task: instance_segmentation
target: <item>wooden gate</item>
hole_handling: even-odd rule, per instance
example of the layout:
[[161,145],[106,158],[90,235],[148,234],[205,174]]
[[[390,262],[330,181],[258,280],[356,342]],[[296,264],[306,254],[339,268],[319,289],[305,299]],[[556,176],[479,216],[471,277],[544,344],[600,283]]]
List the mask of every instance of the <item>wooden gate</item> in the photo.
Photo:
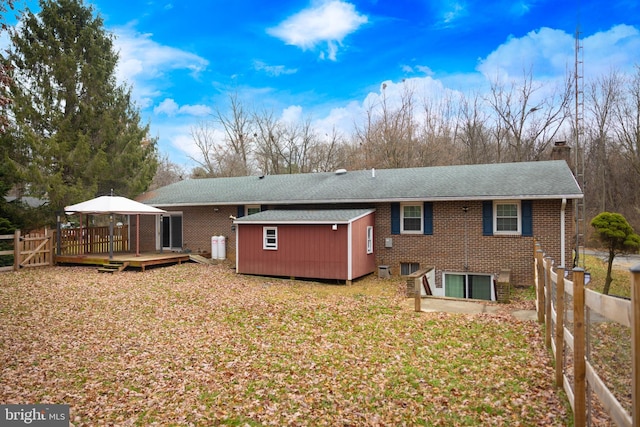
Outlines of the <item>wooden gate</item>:
[[46,227],[43,231],[33,232],[22,236],[20,230],[15,231],[13,235],[1,235],[0,239],[5,240],[13,240],[13,249],[0,251],[0,255],[13,255],[14,259],[13,266],[0,267],[0,271],[15,270],[20,270],[18,269],[53,265],[52,247],[53,235]]

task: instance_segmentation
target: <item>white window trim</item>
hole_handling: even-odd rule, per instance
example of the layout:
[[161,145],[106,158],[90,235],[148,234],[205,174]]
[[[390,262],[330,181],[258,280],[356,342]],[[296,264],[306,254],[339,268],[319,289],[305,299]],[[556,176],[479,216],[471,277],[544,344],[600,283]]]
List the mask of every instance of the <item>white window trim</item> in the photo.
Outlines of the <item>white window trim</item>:
[[373,226],[367,226],[366,249],[366,253],[368,254],[372,254],[373,252]]
[[[277,227],[263,227],[263,249],[266,250],[277,250],[278,248],[278,234]],[[275,235],[269,237],[275,238],[275,244],[272,244],[268,243],[267,236],[267,232],[269,231],[275,231]]]
[[[494,201],[493,206],[493,231],[494,235],[518,235],[518,236],[522,234],[522,217],[521,204],[519,200],[501,200],[499,201]],[[503,205],[505,204],[515,204],[517,207],[517,231],[500,231],[497,229],[498,225],[497,206],[499,205]]]
[[467,296],[463,299],[472,299],[468,297],[469,293],[469,284],[468,277],[469,275],[476,276],[486,276],[490,277],[490,289],[491,301],[497,301],[497,298],[493,284],[495,276],[491,274],[464,272],[446,271],[442,273],[442,288],[443,296],[446,295],[446,279],[445,279],[447,275],[462,275],[467,276],[465,279],[465,293]]
[[[401,234],[424,234],[424,229],[423,231],[424,223],[424,209],[422,203],[405,203],[400,205],[400,230]],[[420,230],[404,230],[404,208],[408,206],[417,206],[420,210]]]
[[249,215],[249,209],[258,209],[258,212],[260,212],[261,206],[259,205],[246,205],[245,208],[245,213],[244,211],[245,216]]

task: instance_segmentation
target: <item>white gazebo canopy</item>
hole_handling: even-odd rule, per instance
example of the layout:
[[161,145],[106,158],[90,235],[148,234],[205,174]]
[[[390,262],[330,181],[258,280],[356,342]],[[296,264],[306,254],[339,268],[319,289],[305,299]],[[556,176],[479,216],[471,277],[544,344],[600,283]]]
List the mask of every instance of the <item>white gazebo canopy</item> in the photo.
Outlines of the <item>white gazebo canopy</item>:
[[165,211],[124,197],[118,196],[102,196],[83,202],[65,207],[65,213],[72,213],[99,214],[123,214],[127,215],[144,214],[161,214],[167,212]]
[[[165,211],[145,204],[120,196],[99,196],[99,197],[83,202],[65,207],[64,211],[68,214],[83,214],[106,215],[118,214],[127,215],[136,215],[137,220],[136,231],[137,235],[136,244],[136,255],[139,256],[139,215],[143,214],[150,215],[157,215],[167,212]],[[110,224],[110,259],[113,258],[113,222],[111,219]]]

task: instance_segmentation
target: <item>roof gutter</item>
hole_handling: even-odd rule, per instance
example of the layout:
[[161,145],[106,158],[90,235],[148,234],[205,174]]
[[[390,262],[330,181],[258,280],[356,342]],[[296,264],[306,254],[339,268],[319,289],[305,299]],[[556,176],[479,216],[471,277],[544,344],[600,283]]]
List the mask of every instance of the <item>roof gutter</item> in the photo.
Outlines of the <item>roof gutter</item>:
[[299,200],[271,200],[249,201],[235,201],[213,202],[204,203],[198,202],[164,203],[150,203],[151,206],[158,207],[177,207],[200,206],[227,206],[253,204],[258,205],[328,204],[345,203],[378,203],[430,201],[432,202],[443,201],[476,201],[499,200],[552,200],[583,199],[583,194],[561,194],[557,195],[533,195],[501,196],[495,195],[479,196],[457,197],[404,197],[384,199],[338,199],[316,200],[311,199]]

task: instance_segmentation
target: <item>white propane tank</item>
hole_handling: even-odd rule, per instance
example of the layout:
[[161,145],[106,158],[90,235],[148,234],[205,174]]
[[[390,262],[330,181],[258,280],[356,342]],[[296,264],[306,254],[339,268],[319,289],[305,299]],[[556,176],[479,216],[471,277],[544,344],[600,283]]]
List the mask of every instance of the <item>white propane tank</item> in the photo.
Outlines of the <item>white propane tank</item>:
[[211,239],[211,259],[218,259],[218,236],[212,236]]
[[218,258],[216,259],[224,260],[226,257],[226,240],[225,236],[220,235],[222,236],[218,236],[217,245],[218,246],[217,250],[217,254]]

